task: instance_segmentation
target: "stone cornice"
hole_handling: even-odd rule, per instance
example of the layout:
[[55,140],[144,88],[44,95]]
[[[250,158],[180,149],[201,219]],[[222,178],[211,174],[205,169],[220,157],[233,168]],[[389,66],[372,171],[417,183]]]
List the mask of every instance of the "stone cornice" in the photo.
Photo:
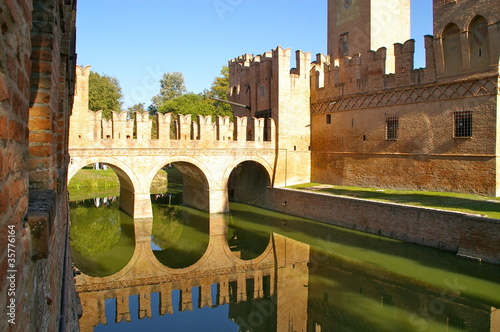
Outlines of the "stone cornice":
[[498,75],[471,80],[467,80],[444,84],[437,84],[415,87],[382,91],[376,93],[360,94],[330,99],[311,103],[311,113],[316,114],[365,109],[426,102],[492,95],[498,94]]
[[273,155],[276,153],[275,149],[260,149],[256,148],[252,149],[239,148],[193,148],[190,149],[180,148],[111,148],[107,149],[101,148],[95,149],[70,149],[69,153],[71,157],[107,156],[240,156]]
[[208,277],[227,276],[233,274],[260,271],[266,272],[264,275],[271,273],[274,267],[274,262],[269,262],[255,265],[235,266],[203,271],[196,271],[185,273],[168,274],[161,276],[131,280],[114,281],[107,283],[79,284],[76,280],[76,290],[78,293],[87,292],[106,291],[107,290],[118,289],[141,286],[145,286],[187,280],[200,280]]

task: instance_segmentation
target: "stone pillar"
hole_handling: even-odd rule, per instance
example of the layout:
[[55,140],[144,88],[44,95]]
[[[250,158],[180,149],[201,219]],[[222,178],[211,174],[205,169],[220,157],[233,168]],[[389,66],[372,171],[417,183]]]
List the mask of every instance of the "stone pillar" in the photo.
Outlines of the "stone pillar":
[[254,132],[255,142],[262,142],[264,139],[265,118],[255,118],[253,119],[254,127]]
[[151,303],[151,295],[148,291],[147,293],[140,294],[138,295],[139,305],[139,311],[138,315],[139,319],[148,318],[152,318]]
[[210,280],[204,280],[203,279],[202,284],[199,288],[199,296],[198,307],[201,308],[208,307],[212,307],[211,287]]
[[127,112],[122,112],[118,113],[116,112],[112,112],[113,130],[113,138],[122,140],[129,139],[133,139],[133,120],[127,120],[128,114]]
[[223,188],[224,189],[211,189],[209,192],[209,213],[220,213],[229,212],[229,207],[228,194],[227,189]]
[[137,112],[136,115],[137,140],[150,140],[151,138],[151,132],[152,124],[149,118],[149,113],[147,112]]
[[120,295],[116,297],[116,309],[115,322],[118,323],[122,322],[124,320],[128,322],[131,322],[131,318],[128,293]]
[[171,314],[173,314],[172,295],[172,285],[169,283],[165,283],[160,285],[160,315],[165,315],[166,313]]
[[143,193],[135,193],[134,196],[134,200],[133,207],[134,205],[134,210],[132,215],[134,219],[146,219],[153,218],[152,204],[151,201],[150,192],[147,192]]
[[236,136],[235,138],[239,144],[245,143],[247,138],[248,117],[235,117],[236,132]]
[[225,117],[217,116],[217,140],[222,141],[234,140],[233,139],[233,133],[230,129],[230,122],[229,117]]
[[228,304],[230,302],[229,291],[229,278],[225,276],[224,275],[224,280],[219,283],[218,285],[217,304],[220,305]]
[[308,288],[303,285],[308,285],[309,271],[308,265],[310,254],[310,246],[294,240],[286,238],[278,234],[274,234],[274,240],[276,244],[276,255],[278,263],[277,272],[277,320],[278,332],[284,332],[289,331],[289,326],[294,331],[307,331],[307,326]]
[[181,140],[191,140],[191,122],[192,122],[191,118],[191,114],[186,115],[178,114],[178,119],[177,123],[178,127],[178,139]]
[[183,311],[188,310],[192,311],[193,310],[192,297],[192,291],[191,286],[189,282],[183,282],[181,288],[180,292],[180,296],[179,311]]
[[258,299],[263,297],[264,296],[263,285],[263,274],[261,270],[257,271],[255,271],[254,276],[254,296],[253,294],[254,299]]
[[158,139],[163,140],[170,140],[171,122],[171,113],[166,113],[168,114],[157,114],[157,127]]
[[239,273],[237,279],[237,297],[236,299],[237,303],[246,301],[247,300],[246,283],[246,277],[245,273]]
[[211,116],[204,116],[198,115],[199,133],[199,139],[202,141],[214,141],[215,139],[215,134]]
[[[113,139],[113,123],[111,120],[101,119],[102,131],[102,138],[105,139]],[[103,111],[98,111],[101,112]]]
[[433,37],[429,35],[425,35],[427,36],[424,36],[425,46],[425,59],[426,57],[425,76],[426,74],[425,80],[426,82],[435,80],[436,70],[436,57],[434,49],[434,44]]

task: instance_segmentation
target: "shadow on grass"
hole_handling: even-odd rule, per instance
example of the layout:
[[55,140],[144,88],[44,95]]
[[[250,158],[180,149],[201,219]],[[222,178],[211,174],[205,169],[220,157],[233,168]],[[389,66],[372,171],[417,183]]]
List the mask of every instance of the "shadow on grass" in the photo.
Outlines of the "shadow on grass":
[[355,188],[332,187],[328,188],[320,186],[296,186],[293,188],[304,190],[350,197],[411,205],[469,213],[478,214],[491,218],[500,219],[500,199],[469,195],[446,193],[424,192],[419,193],[399,191]]

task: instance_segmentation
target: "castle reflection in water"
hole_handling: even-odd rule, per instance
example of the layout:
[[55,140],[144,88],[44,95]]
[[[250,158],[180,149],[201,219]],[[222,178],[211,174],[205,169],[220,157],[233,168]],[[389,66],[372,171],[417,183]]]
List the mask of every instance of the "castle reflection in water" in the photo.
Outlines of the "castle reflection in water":
[[[148,330],[190,331],[177,327],[169,327],[161,317],[180,315],[187,312],[200,313],[200,331],[421,331],[500,331],[500,268],[458,258],[451,254],[370,235],[363,234],[239,204],[232,204],[230,214],[208,214],[169,204],[155,204],[155,220],[133,220],[113,207],[113,200],[110,205],[100,205],[99,211],[104,220],[91,213],[91,223],[81,220],[83,215],[89,216],[89,207],[74,204],[72,212],[72,241],[74,262],[81,272],[75,279],[83,309],[80,325],[82,331],[103,331],[114,326],[122,330],[131,322],[138,324],[133,330],[140,329],[142,322],[149,324]],[[93,239],[84,241],[89,247],[98,248],[101,252],[87,252],[76,237],[80,235],[79,227],[85,228],[87,234],[95,231]],[[225,322],[203,322],[203,317],[214,316],[216,308],[225,308]],[[107,219],[108,228],[92,228]],[[99,246],[105,240],[112,243],[111,247]]]

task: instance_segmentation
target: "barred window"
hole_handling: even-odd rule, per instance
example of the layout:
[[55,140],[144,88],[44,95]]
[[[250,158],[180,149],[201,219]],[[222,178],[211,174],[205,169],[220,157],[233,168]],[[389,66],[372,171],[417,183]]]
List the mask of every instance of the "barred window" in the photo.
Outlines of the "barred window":
[[461,137],[472,137],[472,112],[470,111],[458,111],[454,112],[454,137],[460,138]]
[[465,322],[465,321],[453,317],[449,317],[448,320],[448,327],[450,327],[457,331],[465,331],[467,330],[467,326]]
[[386,115],[386,139],[389,140],[397,140],[398,138],[399,118],[396,114],[391,116]]

